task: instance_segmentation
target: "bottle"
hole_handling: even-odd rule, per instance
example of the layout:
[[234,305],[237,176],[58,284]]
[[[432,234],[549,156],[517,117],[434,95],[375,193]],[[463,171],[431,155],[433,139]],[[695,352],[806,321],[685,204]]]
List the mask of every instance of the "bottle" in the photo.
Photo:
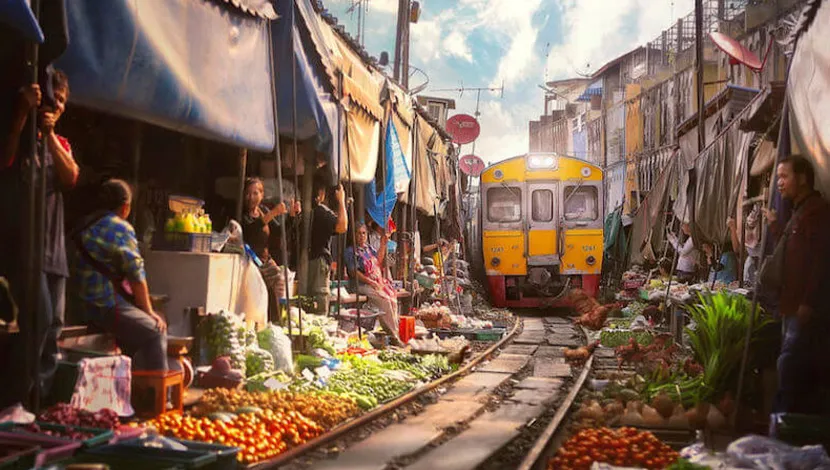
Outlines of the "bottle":
[[209,234],[213,232],[212,227],[212,220],[211,220],[209,215],[207,214],[205,215],[206,225],[206,230]]
[[185,231],[184,214],[180,212],[177,212],[174,217],[174,232],[180,233]]
[[186,211],[183,218],[184,220],[184,233],[195,233],[195,220],[192,213],[190,211]]

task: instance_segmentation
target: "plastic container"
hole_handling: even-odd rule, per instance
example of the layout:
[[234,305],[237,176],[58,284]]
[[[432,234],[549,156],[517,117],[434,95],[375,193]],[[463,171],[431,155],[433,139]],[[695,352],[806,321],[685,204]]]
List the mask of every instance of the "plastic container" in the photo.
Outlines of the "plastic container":
[[499,328],[493,327],[495,328],[475,330],[475,340],[480,341],[497,341],[503,337],[506,331],[506,328]]
[[407,343],[411,339],[415,337],[415,317],[409,316],[401,316],[399,322],[399,333],[400,339],[403,343]]
[[176,451],[147,447],[142,446],[143,439],[136,439],[124,442],[113,447],[123,447],[128,453],[135,452],[143,452],[148,450],[157,451],[163,451],[171,455],[184,452],[191,453],[199,453],[213,457],[211,461],[203,466],[199,467],[187,467],[190,468],[202,468],[212,470],[235,470],[238,466],[236,457],[240,450],[239,448],[207,443],[168,438],[169,439],[181,443],[187,447],[189,451]]
[[40,448],[35,458],[35,467],[43,466],[44,464],[64,459],[73,456],[77,450],[81,448],[81,443],[76,441],[75,442],[43,435],[27,434],[23,434],[7,431],[0,431],[0,442],[16,443],[22,446],[35,447]]
[[37,454],[39,450],[37,446],[24,444],[14,441],[10,441],[0,438],[0,470],[28,470],[34,467]]
[[72,458],[60,461],[55,463],[54,467],[50,467],[50,470],[64,470],[72,465],[83,464],[100,464],[107,465],[112,470],[179,470],[184,468],[173,463],[162,461],[154,461],[143,459],[136,459],[130,456],[114,454],[104,455],[82,453]]
[[[197,469],[212,469],[217,460],[216,454],[199,450],[178,451],[149,447],[142,447],[133,443],[137,440],[132,440],[117,444],[89,449],[82,458],[88,462],[108,462],[116,461],[134,464],[133,468],[140,469],[149,468],[153,469],[166,468]],[[121,465],[111,465],[112,468],[122,469]]]
[[109,443],[115,438],[114,432],[110,430],[94,428],[74,427],[57,424],[40,422],[34,423],[42,430],[64,433],[71,429],[76,432],[91,434],[92,436],[88,438],[80,440],[76,440],[61,436],[52,436],[27,430],[24,425],[20,425],[10,422],[0,423],[0,431],[14,432],[18,434],[37,437],[41,436],[52,437],[70,442],[79,442],[82,448],[89,448]]

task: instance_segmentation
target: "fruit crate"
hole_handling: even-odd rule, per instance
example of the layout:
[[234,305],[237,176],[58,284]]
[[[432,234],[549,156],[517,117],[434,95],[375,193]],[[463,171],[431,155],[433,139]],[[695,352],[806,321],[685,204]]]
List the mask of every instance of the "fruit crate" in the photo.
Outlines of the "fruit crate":
[[11,422],[0,423],[0,431],[10,432],[27,436],[34,437],[45,436],[63,440],[67,442],[75,442],[80,443],[80,448],[89,448],[105,444],[112,442],[115,437],[114,432],[110,430],[72,426],[40,422],[35,423],[43,432],[50,432],[65,433],[73,431],[92,435],[85,439],[73,439],[59,435],[55,436],[37,432],[26,429],[25,425],[21,425]]
[[158,251],[171,251],[201,253],[211,253],[212,234],[202,233],[160,232],[155,232],[152,241],[152,249]]

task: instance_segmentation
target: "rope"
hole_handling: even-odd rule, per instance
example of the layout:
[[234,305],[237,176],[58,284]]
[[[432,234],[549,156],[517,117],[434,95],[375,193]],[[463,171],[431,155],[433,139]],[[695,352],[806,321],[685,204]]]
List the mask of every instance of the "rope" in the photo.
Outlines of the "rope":
[[[295,202],[300,200],[297,194],[298,184],[298,162],[297,99],[296,61],[292,56],[292,93],[293,97],[292,118],[293,154],[293,199]],[[295,224],[294,230],[295,234],[295,260],[297,263],[297,274],[299,274],[299,268],[301,252],[300,249],[300,224]],[[292,0],[291,3],[292,12],[291,16],[292,22],[292,51],[296,49],[294,30],[296,26],[296,0]],[[302,306],[298,296],[297,302],[299,322],[299,335],[303,339],[303,315]],[[290,299],[288,296],[288,280],[286,276],[286,299],[289,316],[289,327],[291,323],[290,313]],[[287,266],[289,261],[285,252],[284,262]],[[279,196],[282,198],[282,191]],[[311,213],[305,216],[310,217]]]

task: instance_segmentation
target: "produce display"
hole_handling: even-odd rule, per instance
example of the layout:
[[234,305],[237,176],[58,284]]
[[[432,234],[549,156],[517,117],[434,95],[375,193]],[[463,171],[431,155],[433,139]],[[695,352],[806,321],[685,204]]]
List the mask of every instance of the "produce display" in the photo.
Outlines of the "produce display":
[[213,362],[217,357],[229,356],[233,369],[245,370],[246,362],[244,338],[241,343],[239,329],[241,325],[240,319],[233,313],[223,311],[209,316],[201,323],[201,337],[205,339],[206,355],[207,362]]
[[28,432],[46,435],[49,436],[82,441],[94,437],[94,434],[81,431],[72,426],[66,426],[63,430],[55,429],[45,429],[36,423],[32,423],[22,427],[22,429]]
[[247,378],[261,374],[272,372],[275,370],[274,358],[270,352],[255,346],[250,346],[245,351],[246,357],[245,368]]
[[219,444],[241,448],[237,458],[242,463],[251,464],[275,457],[284,452],[291,446],[301,445],[323,433],[323,427],[301,414],[294,411],[281,412],[269,410],[250,410],[241,410],[239,415],[219,417],[215,419],[184,416],[176,414],[167,414],[147,423],[148,427],[154,428],[162,435],[188,440]]
[[412,389],[413,385],[407,381],[396,378],[387,372],[381,372],[368,370],[357,374],[347,371],[339,371],[331,375],[326,384],[324,390],[342,394],[352,394],[362,409],[371,409]]
[[211,389],[206,392],[198,406],[199,415],[207,416],[219,412],[233,412],[253,408],[273,411],[279,413],[297,413],[310,419],[317,423],[325,429],[329,429],[346,420],[358,415],[359,410],[354,399],[332,393],[320,392],[314,392],[296,393],[284,391],[263,392],[253,393],[238,390],[220,389]]
[[606,463],[618,466],[653,469],[664,469],[678,460],[679,454],[650,433],[630,428],[611,429],[603,427],[594,429],[585,429],[570,438],[560,449],[548,465],[548,470],[588,470],[594,462]]
[[113,430],[118,428],[120,424],[119,418],[115,411],[108,409],[103,409],[94,413],[73,407],[65,403],[61,403],[50,408],[37,417],[37,421],[45,423],[59,424],[66,426]]
[[650,332],[644,331],[634,331],[619,329],[611,329],[609,330],[602,330],[600,334],[600,342],[602,346],[615,348],[627,344],[632,339],[638,344],[642,346],[647,346],[653,342],[653,336]]

